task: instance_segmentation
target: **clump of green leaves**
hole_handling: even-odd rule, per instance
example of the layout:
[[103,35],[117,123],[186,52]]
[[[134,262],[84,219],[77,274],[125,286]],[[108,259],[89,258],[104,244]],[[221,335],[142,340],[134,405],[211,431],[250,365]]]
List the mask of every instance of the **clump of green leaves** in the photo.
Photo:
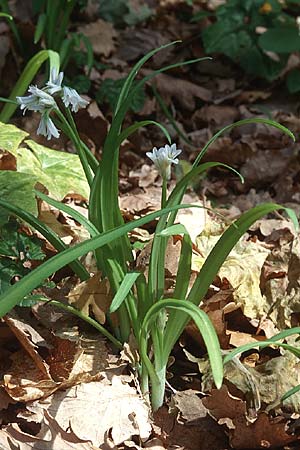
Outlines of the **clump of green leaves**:
[[[300,37],[295,15],[293,15],[293,7],[296,1],[288,0],[284,3],[278,0],[228,0],[225,4],[218,7],[215,13],[216,21],[201,32],[205,50],[208,54],[219,52],[227,56],[242,67],[247,74],[258,76],[270,81],[276,79],[286,64],[289,54],[300,49]],[[287,84],[291,92],[300,89],[300,72],[298,77],[291,74]],[[298,88],[294,87],[299,81]]]
[[[98,270],[108,279],[113,296],[108,314],[108,323],[112,312],[118,315],[118,324],[108,329],[68,305],[60,304],[61,308],[69,310],[95,326],[119,348],[133,335],[139,352],[139,359],[135,367],[139,377],[143,394],[150,397],[153,410],[158,409],[163,403],[165,388],[166,370],[170,353],[189,320],[193,319],[201,333],[207,349],[214,381],[217,388],[221,387],[223,376],[223,360],[216,332],[208,316],[199,306],[223,263],[234,246],[254,222],[270,212],[282,209],[280,205],[269,203],[258,206],[246,212],[225,231],[207,258],[196,278],[190,286],[193,245],[189,234],[183,225],[175,223],[178,209],[200,206],[182,204],[183,197],[189,183],[210,168],[220,165],[236,173],[234,169],[216,162],[201,163],[201,159],[213,142],[224,133],[236,127],[255,122],[267,124],[281,130],[294,139],[293,134],[283,126],[271,120],[259,118],[245,119],[227,126],[212,136],[199,153],[191,168],[169,193],[167,187],[172,163],[177,164],[181,150],[171,143],[170,135],[162,124],[149,120],[143,120],[125,128],[124,120],[138,90],[158,74],[169,69],[195,62],[195,60],[172,64],[152,72],[136,83],[135,78],[144,63],[160,50],[174,44],[172,43],[153,50],[136,63],[123,83],[115,107],[112,122],[104,143],[100,163],[80,138],[70,108],[75,112],[87,103],[77,92],[63,84],[63,74],[55,70],[42,90],[32,85],[29,90],[31,95],[18,99],[22,109],[36,111],[42,116],[38,131],[50,137],[56,137],[61,129],[71,139],[78,153],[90,190],[88,219],[77,211],[36,190],[38,197],[70,215],[89,232],[90,238],[69,248],[62,243],[58,236],[33,216],[1,199],[0,205],[27,222],[45,236],[57,249],[60,253],[49,259],[7,290],[0,298],[0,316],[4,315],[49,276],[68,263],[82,280],[89,279],[89,274],[78,258],[93,250]],[[153,124],[162,130],[169,143],[163,147],[155,148],[148,155],[158,169],[163,181],[161,201],[161,209],[129,223],[125,223],[119,205],[118,161],[121,145],[129,136],[140,128]],[[159,218],[154,235],[147,276],[135,264],[128,232]],[[181,253],[178,263],[175,285],[171,298],[165,296],[165,262],[168,240],[178,234],[182,235]],[[294,213],[286,207],[289,216],[296,222]]]

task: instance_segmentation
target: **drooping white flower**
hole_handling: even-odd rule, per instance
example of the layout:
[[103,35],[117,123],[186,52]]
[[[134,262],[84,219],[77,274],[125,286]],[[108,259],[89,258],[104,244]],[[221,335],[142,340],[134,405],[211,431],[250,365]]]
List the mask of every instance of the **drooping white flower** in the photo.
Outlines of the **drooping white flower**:
[[73,112],[77,112],[81,108],[85,108],[88,104],[89,102],[81,97],[75,89],[68,87],[64,86],[66,87],[63,87],[63,94],[62,99],[66,107],[69,107],[70,104]]
[[46,136],[48,140],[52,137],[58,138],[60,134],[54,123],[50,117],[51,112],[54,110],[58,110],[58,106],[54,98],[60,97],[67,108],[71,104],[72,112],[77,112],[81,108],[85,108],[89,102],[82,98],[75,89],[63,86],[62,85],[64,74],[56,69],[52,69],[49,80],[46,84],[46,86],[40,89],[36,86],[31,85],[28,90],[31,95],[16,98],[22,111],[23,109],[23,115],[28,110],[42,113],[37,133]]
[[166,144],[165,146],[158,149],[155,146],[151,152],[147,152],[146,154],[152,161],[155,165],[159,172],[162,177],[166,177],[166,179],[170,179],[171,171],[171,163],[178,164],[178,160],[177,156],[183,151],[181,149],[177,149],[175,144],[170,145]]
[[57,106],[55,100],[51,95],[35,86],[31,85],[28,90],[31,95],[21,97],[17,97],[17,101],[20,105],[20,109],[23,110],[23,114],[25,114],[26,110],[37,111],[43,112],[45,109],[54,108]]
[[53,68],[50,73],[50,77],[48,82],[46,84],[46,89],[49,94],[52,95],[61,91],[62,89],[62,83],[64,75],[63,72],[58,73],[58,70],[55,68]]
[[59,131],[56,127],[54,123],[51,119],[48,112],[47,111],[42,114],[41,118],[37,132],[38,135],[42,135],[48,138],[46,140],[50,140],[52,136],[57,139],[60,135]]

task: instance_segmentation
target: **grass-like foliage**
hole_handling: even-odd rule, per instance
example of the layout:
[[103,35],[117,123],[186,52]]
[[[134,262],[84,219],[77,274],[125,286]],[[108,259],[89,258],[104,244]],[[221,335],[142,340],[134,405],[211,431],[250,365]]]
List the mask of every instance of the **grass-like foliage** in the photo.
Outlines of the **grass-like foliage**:
[[[222,264],[234,246],[253,223],[264,215],[283,208],[279,205],[271,203],[258,206],[245,213],[227,229],[211,252],[192,286],[190,287],[192,248],[191,238],[184,227],[175,223],[177,210],[194,206],[181,204],[184,193],[190,181],[206,170],[219,164],[215,162],[200,164],[201,159],[211,144],[223,133],[235,127],[251,122],[261,122],[277,128],[294,139],[293,133],[278,123],[265,119],[243,120],[226,127],[216,134],[199,153],[191,170],[177,184],[172,192],[168,194],[167,185],[172,163],[176,163],[180,151],[171,142],[167,131],[161,124],[148,120],[136,123],[124,129],[123,122],[136,91],[157,74],[183,64],[192,64],[195,60],[168,66],[153,72],[136,83],[135,78],[142,65],[157,52],[173,44],[171,43],[148,53],[132,69],[122,87],[115,109],[113,119],[104,144],[102,159],[99,163],[79,137],[70,109],[74,112],[87,104],[74,90],[62,85],[63,74],[53,70],[49,81],[43,89],[30,88],[30,96],[17,99],[22,109],[36,111],[42,115],[38,132],[49,137],[58,136],[60,129],[71,138],[76,148],[90,188],[89,215],[88,220],[69,207],[54,200],[39,192],[38,196],[52,205],[70,214],[90,232],[90,239],[65,250],[59,238],[29,214],[0,200],[1,205],[37,229],[59,250],[58,254],[42,264],[7,290],[0,299],[0,317],[7,313],[46,278],[69,263],[81,279],[86,279],[88,275],[78,258],[90,251],[94,251],[98,268],[109,281],[114,296],[108,316],[113,312],[118,315],[118,326],[107,329],[71,306],[54,303],[76,314],[89,322],[104,334],[119,348],[133,335],[139,352],[139,360],[135,363],[143,394],[149,397],[154,411],[162,405],[164,397],[166,369],[169,356],[177,340],[190,319],[194,320],[205,342],[215,385],[220,388],[223,378],[223,362],[217,335],[207,315],[199,306]],[[118,203],[118,165],[120,144],[139,128],[152,124],[162,129],[168,141],[168,145],[154,150],[148,155],[157,167],[163,180],[161,209],[137,220],[125,224]],[[140,227],[154,219],[158,219],[153,241],[148,273],[147,277],[134,267],[133,255],[128,233],[136,227]],[[172,298],[165,298],[165,256],[168,239],[175,234],[182,234],[182,244],[174,290]],[[293,211],[287,210],[288,214],[294,219]]]

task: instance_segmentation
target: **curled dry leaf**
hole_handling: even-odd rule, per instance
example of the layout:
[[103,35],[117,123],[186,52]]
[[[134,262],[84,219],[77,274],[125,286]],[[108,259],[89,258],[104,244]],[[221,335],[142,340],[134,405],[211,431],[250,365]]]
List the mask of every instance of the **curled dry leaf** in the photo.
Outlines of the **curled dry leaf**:
[[5,316],[4,319],[6,323],[12,331],[22,346],[24,350],[28,353],[34,362],[36,366],[43,375],[45,379],[52,380],[49,372],[49,366],[40,355],[37,350],[40,346],[44,348],[49,349],[49,344],[47,344],[43,337],[28,323],[24,323],[17,315],[14,311],[11,311],[9,315]]

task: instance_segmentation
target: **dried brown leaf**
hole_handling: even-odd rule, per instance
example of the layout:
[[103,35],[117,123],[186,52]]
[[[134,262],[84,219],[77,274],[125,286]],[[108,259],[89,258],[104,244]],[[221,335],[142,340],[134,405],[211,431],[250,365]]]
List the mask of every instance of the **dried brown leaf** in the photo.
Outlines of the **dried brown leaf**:
[[42,414],[45,409],[55,417],[61,428],[66,429],[70,426],[74,433],[82,439],[87,439],[92,441],[97,447],[104,444],[106,435],[110,431],[114,445],[120,444],[129,439],[134,435],[138,435],[142,440],[146,440],[149,436],[151,431],[148,408],[140,396],[136,393],[135,389],[123,383],[121,377],[113,376],[111,383],[104,379],[101,381],[84,384],[74,387],[65,392],[60,391],[42,403],[36,402],[26,408],[36,414]]
[[87,440],[83,440],[77,437],[73,431],[67,432],[61,428],[55,419],[53,419],[45,410],[44,424],[45,428],[50,431],[47,434],[47,440],[43,436],[39,437],[30,435],[20,430],[16,424],[10,425],[0,431],[0,445],[2,449],[9,450],[16,450],[14,449],[24,450],[97,450],[97,447],[93,446],[91,442]]
[[68,295],[69,302],[74,305],[86,315],[89,316],[91,311],[99,322],[99,323],[104,324],[106,319],[105,314],[111,304],[112,296],[110,292],[108,281],[105,279],[101,279],[102,277],[101,273],[97,273],[88,280],[79,284],[73,289],[72,289]]
[[118,34],[112,24],[101,19],[98,19],[96,22],[85,25],[78,28],[78,32],[83,33],[90,41],[92,45],[94,53],[97,55],[101,55],[108,56],[115,51],[115,40]]

